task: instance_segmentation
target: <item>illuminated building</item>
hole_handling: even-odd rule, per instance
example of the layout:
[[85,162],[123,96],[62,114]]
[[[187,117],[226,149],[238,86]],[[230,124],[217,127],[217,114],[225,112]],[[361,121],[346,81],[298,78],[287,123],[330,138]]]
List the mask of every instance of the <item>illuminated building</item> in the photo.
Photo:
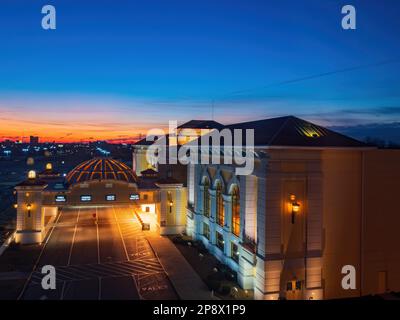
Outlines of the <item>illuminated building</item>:
[[[89,160],[78,166],[63,179],[49,167],[38,175],[30,173],[28,179],[16,187],[18,198],[17,241],[29,243],[42,241],[45,233],[44,216],[56,214],[58,209],[67,206],[120,204],[128,206],[164,234],[179,233],[183,231],[206,246],[211,254],[237,272],[239,284],[242,288],[252,290],[256,299],[326,299],[354,297],[400,290],[400,239],[398,235],[400,216],[397,206],[397,194],[400,187],[400,150],[381,150],[309,122],[291,116],[223,126],[213,124],[214,129],[255,129],[254,171],[248,175],[236,175],[237,164],[220,164],[158,165],[147,161],[144,154],[151,142],[141,141],[135,145],[133,156],[133,170],[118,161],[106,158]],[[356,271],[356,289],[345,290],[342,286],[342,268],[349,265],[354,266]],[[197,137],[184,133],[177,142],[181,146]],[[188,122],[197,130],[210,123],[202,122]]]
[[[245,289],[254,289],[255,299],[326,299],[352,297],[400,290],[400,240],[397,229],[400,224],[400,215],[396,205],[398,191],[400,187],[400,150],[380,150],[327,129],[294,117],[283,117],[230,125],[228,129],[255,129],[255,167],[252,175],[235,176],[235,164],[188,164],[188,178],[187,233],[204,244],[213,255],[237,272],[239,284]],[[343,290],[341,283],[344,276],[341,272],[344,265],[353,265],[356,271],[356,290]]]
[[33,170],[28,173],[28,179],[16,186],[18,204],[17,209],[17,225],[16,242],[25,244],[42,242],[47,232],[45,221],[46,217],[55,216],[59,210],[65,207],[121,205],[126,207],[152,228],[156,228],[162,234],[182,232],[185,228],[186,220],[185,204],[186,200],[186,190],[181,183],[172,178],[160,179],[157,172],[150,170],[142,171],[142,176],[138,177],[133,173],[132,169],[123,163],[109,158],[96,158],[82,163],[69,172],[65,178],[58,173],[54,171],[51,164],[47,164],[45,170],[37,175]]

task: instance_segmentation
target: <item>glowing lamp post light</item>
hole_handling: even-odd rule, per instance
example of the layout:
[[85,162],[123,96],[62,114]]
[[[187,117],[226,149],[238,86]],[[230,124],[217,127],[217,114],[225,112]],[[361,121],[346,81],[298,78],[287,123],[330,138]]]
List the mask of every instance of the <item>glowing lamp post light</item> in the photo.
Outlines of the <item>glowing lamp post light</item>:
[[36,172],[34,170],[30,170],[28,173],[28,179],[32,179],[30,180],[36,179]]
[[300,204],[296,201],[296,197],[295,195],[291,195],[290,197],[291,203],[291,221],[293,225],[295,222],[295,218],[296,214],[300,211]]

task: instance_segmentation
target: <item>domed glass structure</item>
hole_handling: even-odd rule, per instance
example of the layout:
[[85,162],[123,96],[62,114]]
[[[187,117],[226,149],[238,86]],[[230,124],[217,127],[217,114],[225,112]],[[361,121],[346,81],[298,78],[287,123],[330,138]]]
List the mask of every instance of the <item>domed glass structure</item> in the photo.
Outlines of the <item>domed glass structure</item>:
[[96,158],[84,162],[75,167],[72,171],[70,171],[66,177],[66,181],[68,184],[72,184],[96,180],[96,181],[109,180],[114,180],[123,181],[129,183],[135,183],[137,179],[131,168],[123,163],[119,161],[109,158]]

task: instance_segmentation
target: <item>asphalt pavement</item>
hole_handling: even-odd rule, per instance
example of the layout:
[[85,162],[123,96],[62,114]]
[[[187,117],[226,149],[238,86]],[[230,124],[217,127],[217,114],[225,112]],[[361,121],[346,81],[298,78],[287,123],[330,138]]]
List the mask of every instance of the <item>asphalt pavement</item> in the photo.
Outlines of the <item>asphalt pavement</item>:
[[[179,299],[160,263],[146,239],[146,235],[130,207],[109,207],[85,207],[64,209],[59,215],[55,221],[54,227],[50,230],[44,243],[35,268],[28,280],[21,295],[21,299],[38,300],[54,299],[101,300],[117,299],[121,300],[138,299]],[[55,267],[56,273],[56,289],[43,290],[41,283],[44,276],[41,272],[43,265],[51,265]]]

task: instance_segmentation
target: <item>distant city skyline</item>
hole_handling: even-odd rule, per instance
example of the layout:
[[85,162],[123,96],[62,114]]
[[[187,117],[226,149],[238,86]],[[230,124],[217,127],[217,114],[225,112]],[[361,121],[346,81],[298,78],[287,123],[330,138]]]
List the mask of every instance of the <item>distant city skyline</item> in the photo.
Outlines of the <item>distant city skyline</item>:
[[[389,0],[351,1],[357,10],[357,30],[344,31],[341,27],[341,11],[344,1],[233,1],[186,1],[182,0],[120,1],[117,6],[110,0],[95,4],[85,3],[77,5],[57,0],[51,1],[57,11],[57,29],[45,31],[40,27],[42,1],[5,0],[0,15],[0,35],[2,42],[0,53],[0,139],[28,140],[31,135],[39,136],[42,141],[72,142],[102,140],[123,142],[133,140],[151,128],[166,128],[169,120],[213,119],[225,124],[287,115],[291,114],[325,126],[345,126],[400,123],[400,44],[398,40],[400,4]],[[19,12],[10,16],[8,12]],[[390,3],[390,11],[385,5]]]

